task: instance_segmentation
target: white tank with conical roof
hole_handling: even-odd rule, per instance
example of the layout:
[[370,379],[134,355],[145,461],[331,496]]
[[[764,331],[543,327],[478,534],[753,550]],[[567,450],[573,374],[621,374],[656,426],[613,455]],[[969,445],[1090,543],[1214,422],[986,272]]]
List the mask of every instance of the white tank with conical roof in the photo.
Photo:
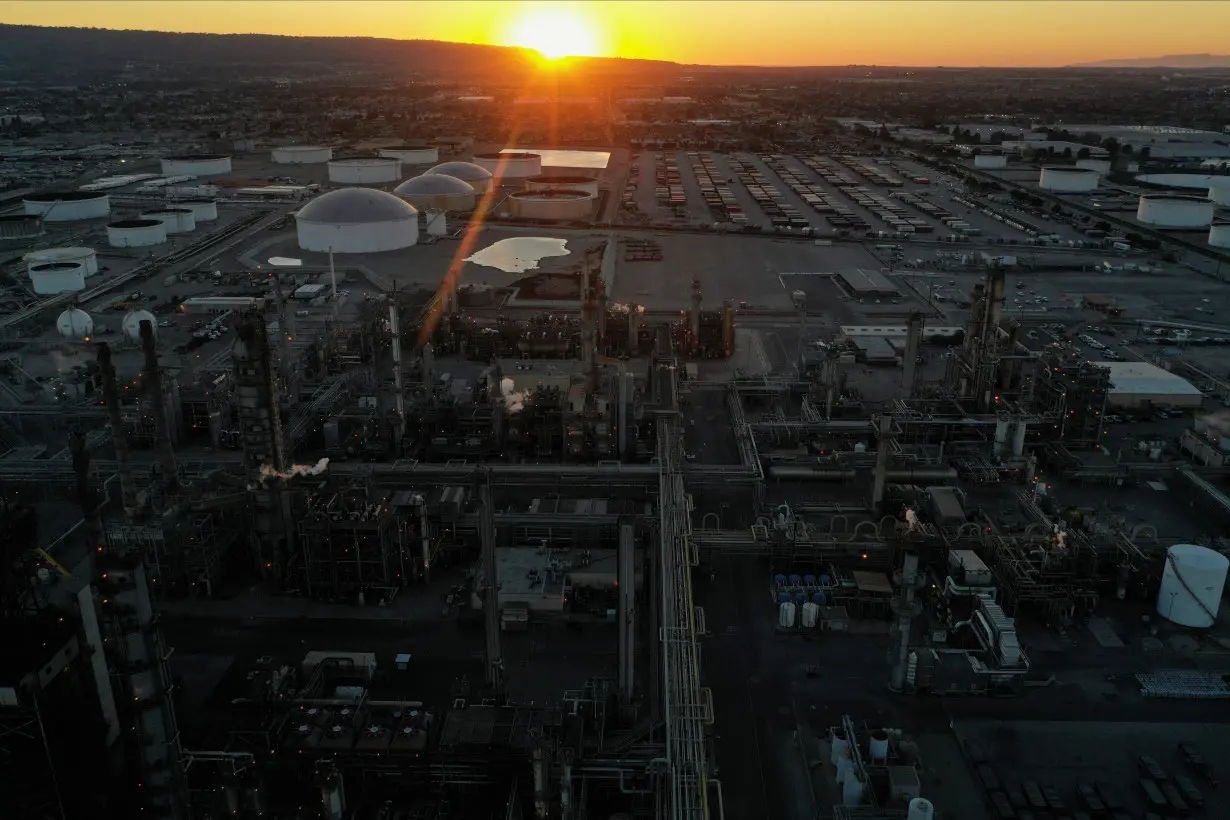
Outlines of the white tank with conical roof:
[[151,312],[141,309],[136,309],[127,313],[121,323],[121,328],[124,338],[139,343],[141,339],[140,326],[142,321],[150,322],[156,335],[157,331],[157,322],[155,317]]
[[81,308],[71,307],[62,312],[57,319],[56,323],[57,331],[62,338],[78,341],[86,340],[92,335],[94,324],[91,316]]

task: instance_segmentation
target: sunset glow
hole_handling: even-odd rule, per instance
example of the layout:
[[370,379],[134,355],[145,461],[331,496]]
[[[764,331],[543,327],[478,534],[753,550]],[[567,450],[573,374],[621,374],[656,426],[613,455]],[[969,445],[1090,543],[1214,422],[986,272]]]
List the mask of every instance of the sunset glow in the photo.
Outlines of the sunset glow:
[[507,44],[534,50],[550,61],[571,56],[602,56],[594,26],[592,22],[564,7],[556,9],[548,7],[532,11],[516,24]]

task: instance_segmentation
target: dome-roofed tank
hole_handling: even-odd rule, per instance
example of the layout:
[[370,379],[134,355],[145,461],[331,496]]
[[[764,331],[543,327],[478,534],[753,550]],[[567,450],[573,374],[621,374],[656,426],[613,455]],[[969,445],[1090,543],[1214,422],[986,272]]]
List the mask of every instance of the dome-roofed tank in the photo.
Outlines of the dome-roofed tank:
[[70,307],[62,312],[57,319],[56,324],[57,331],[62,338],[78,341],[86,340],[92,335],[94,324],[91,316],[80,308]]
[[426,174],[406,180],[394,189],[395,194],[421,210],[467,210],[474,207],[476,191],[473,186],[463,180],[444,174]]
[[142,321],[149,321],[157,335],[157,322],[155,316],[149,311],[142,309],[135,309],[126,314],[121,324],[121,329],[124,337],[130,341],[141,342],[140,325]]
[[451,161],[437,165],[425,171],[422,175],[443,174],[454,177],[468,183],[478,192],[484,191],[489,187],[492,176],[491,172],[484,168],[473,163],[461,161]]
[[401,249],[415,245],[418,237],[418,212],[412,205],[392,194],[375,189],[361,188],[343,188],[323,194],[302,207],[296,215],[297,236],[300,248],[307,251],[346,253],[371,253]]

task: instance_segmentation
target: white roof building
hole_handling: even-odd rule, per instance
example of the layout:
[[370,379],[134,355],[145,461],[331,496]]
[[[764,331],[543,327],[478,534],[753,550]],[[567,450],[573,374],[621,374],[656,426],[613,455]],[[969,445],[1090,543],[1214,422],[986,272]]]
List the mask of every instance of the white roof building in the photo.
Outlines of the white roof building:
[[1156,365],[1144,362],[1095,362],[1093,363],[1110,371],[1111,386],[1108,395],[1108,403],[1121,407],[1138,407],[1146,403],[1159,406],[1182,407],[1195,407],[1202,403],[1204,396],[1202,392],[1185,379]]

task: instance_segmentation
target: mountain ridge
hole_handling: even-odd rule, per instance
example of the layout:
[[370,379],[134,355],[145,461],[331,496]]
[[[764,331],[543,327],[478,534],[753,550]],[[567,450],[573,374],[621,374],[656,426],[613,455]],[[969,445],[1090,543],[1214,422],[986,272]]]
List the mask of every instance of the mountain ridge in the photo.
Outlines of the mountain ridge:
[[1072,64],[1069,68],[1161,68],[1186,69],[1230,68],[1230,55],[1205,54],[1175,54],[1141,58],[1122,58]]

